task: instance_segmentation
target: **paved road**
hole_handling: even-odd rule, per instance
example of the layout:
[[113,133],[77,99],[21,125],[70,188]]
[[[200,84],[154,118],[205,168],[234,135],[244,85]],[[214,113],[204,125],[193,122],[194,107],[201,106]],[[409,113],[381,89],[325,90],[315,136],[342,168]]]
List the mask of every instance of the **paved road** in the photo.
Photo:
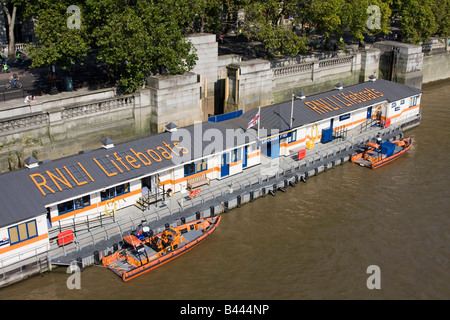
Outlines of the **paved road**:
[[[20,67],[11,66],[11,73],[4,73],[0,71],[0,101],[7,101],[17,99],[24,99],[27,95],[32,94],[36,96],[40,96],[44,94],[50,94],[51,88],[48,76],[48,68],[45,67],[33,69],[29,68],[30,61],[28,64]],[[72,79],[72,85],[74,90],[85,87],[92,89],[108,86],[108,79],[103,69],[95,64],[87,64],[83,67],[79,67],[70,73],[64,71],[57,68],[56,73],[56,85],[58,92],[66,91],[66,86],[64,81],[66,76],[70,75]],[[19,78],[23,85],[23,89],[14,88],[9,90],[4,87],[9,81],[9,77],[15,73],[18,74]]]
[[[14,99],[23,98],[29,94],[39,95],[39,88],[42,88],[45,83],[45,74],[41,70],[35,73],[27,68],[11,67],[11,73],[0,73],[0,101],[5,101]],[[16,73],[23,85],[22,89],[15,88],[11,89],[6,89],[6,85],[9,81],[9,77]]]

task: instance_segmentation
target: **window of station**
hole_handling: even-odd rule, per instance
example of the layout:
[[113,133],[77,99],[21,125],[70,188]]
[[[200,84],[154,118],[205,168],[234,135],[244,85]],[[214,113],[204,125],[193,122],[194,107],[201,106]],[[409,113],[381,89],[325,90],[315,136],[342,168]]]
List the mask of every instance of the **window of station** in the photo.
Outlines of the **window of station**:
[[238,149],[234,149],[231,153],[231,163],[241,160],[241,148],[236,148]]
[[37,229],[36,220],[33,220],[28,222],[20,224],[16,226],[8,228],[9,237],[10,241],[10,245],[12,245],[29,239],[33,238],[37,236]]
[[201,160],[187,164],[184,167],[184,175],[187,176],[207,170],[207,163],[206,159],[203,159]]
[[75,208],[77,209],[85,207],[90,205],[90,196],[88,195],[83,197],[82,197],[74,200],[75,204]]
[[120,185],[101,191],[101,199],[102,201],[116,197],[116,196],[124,194],[129,192],[130,190],[129,182],[124,184]]
[[287,139],[287,143],[291,143],[292,142],[297,141],[297,132],[296,130],[291,132],[288,135]]
[[82,197],[62,203],[58,204],[57,206],[59,215],[64,214],[73,210],[79,209],[90,205],[90,196],[88,195],[83,197]]
[[416,97],[412,97],[411,100],[411,106],[409,107],[412,107],[416,106],[418,102],[419,96],[414,96]]

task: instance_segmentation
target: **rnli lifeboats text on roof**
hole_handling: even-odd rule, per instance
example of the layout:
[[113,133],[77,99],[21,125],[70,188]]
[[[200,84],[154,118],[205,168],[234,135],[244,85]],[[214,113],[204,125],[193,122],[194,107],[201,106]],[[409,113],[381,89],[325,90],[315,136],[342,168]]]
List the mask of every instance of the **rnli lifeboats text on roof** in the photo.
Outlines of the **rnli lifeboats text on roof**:
[[[164,147],[160,146],[156,148],[156,151],[150,148],[144,152],[137,152],[131,148],[129,149],[131,153],[121,157],[116,152],[111,155],[106,154],[101,160],[94,158],[92,159],[99,167],[103,171],[108,178],[124,172],[139,168],[143,165],[150,166],[153,161],[160,162],[164,159],[172,159],[171,153],[177,156],[189,153],[188,148],[177,146],[179,142],[174,142],[172,146],[164,142]],[[31,179],[45,197],[49,192],[54,193],[65,189],[84,185],[90,182],[94,182],[94,179],[79,161],[77,164],[69,167],[65,166],[61,169],[55,168],[54,172],[47,170],[43,173],[37,173],[29,175]],[[174,151],[173,146],[179,150],[178,153]],[[75,172],[77,172],[79,177],[75,177]]]
[[348,107],[353,105],[359,103],[372,100],[384,95],[380,92],[379,92],[374,89],[370,89],[364,88],[367,90],[357,93],[350,91],[349,90],[349,94],[340,93],[324,99],[319,99],[311,101],[305,102],[305,106],[306,105],[316,112],[320,114],[324,114],[331,111],[338,110],[344,107]]

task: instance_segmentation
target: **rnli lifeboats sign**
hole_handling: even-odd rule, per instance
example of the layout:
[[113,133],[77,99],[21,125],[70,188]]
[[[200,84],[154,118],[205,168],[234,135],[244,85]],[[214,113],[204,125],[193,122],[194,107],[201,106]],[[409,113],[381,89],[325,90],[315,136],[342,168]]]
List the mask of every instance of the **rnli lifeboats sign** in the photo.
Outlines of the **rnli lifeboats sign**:
[[323,98],[305,102],[306,107],[307,106],[319,114],[325,114],[329,112],[341,109],[345,107],[349,107],[353,105],[367,101],[373,100],[384,95],[380,92],[379,92],[374,89],[369,89],[365,88],[365,90],[357,93],[350,91],[347,93],[340,93]]
[[[163,146],[159,146],[155,148],[142,151],[137,151],[131,148],[125,152],[120,152],[121,156],[116,152],[92,159],[93,163],[109,178],[125,172],[144,167],[150,166],[155,162],[172,159],[173,155],[180,157],[189,153],[188,149],[184,147],[178,146],[178,141],[171,144],[163,142]],[[32,181],[44,196],[71,188],[88,184],[95,181],[92,174],[86,168],[82,163],[78,162],[70,166],[65,166],[51,170],[47,170],[44,172],[31,174],[29,175]]]

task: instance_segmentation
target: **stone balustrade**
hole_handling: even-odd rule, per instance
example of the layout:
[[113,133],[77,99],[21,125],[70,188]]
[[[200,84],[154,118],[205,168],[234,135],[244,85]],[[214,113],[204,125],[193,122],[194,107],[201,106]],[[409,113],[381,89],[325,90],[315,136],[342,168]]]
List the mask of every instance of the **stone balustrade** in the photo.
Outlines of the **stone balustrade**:
[[135,98],[131,95],[127,96],[123,96],[102,101],[91,103],[73,106],[64,108],[61,113],[61,119],[68,119],[106,112],[115,111],[113,110],[124,108],[133,107]]
[[274,77],[289,76],[293,74],[305,72],[311,72],[314,66],[314,63],[302,63],[304,64],[291,65],[283,67],[279,67],[275,68],[272,69]]
[[7,119],[0,120],[0,134],[9,134],[25,130],[29,130],[49,125],[49,115],[46,113],[38,113],[28,114],[22,116],[18,116]]

